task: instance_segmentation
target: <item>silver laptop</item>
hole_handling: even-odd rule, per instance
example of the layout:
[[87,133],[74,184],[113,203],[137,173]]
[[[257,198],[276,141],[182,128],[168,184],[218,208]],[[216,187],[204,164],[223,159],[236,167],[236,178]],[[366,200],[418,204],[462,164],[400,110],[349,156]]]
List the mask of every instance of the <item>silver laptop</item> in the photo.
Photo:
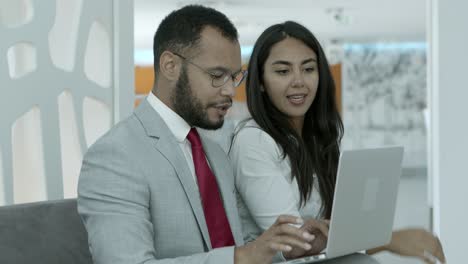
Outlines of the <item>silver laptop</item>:
[[288,264],[313,263],[350,254],[388,244],[391,238],[395,210],[403,155],[403,147],[385,147],[381,148],[342,151],[340,156],[329,231],[327,246],[324,253],[318,255],[295,259],[281,263]]

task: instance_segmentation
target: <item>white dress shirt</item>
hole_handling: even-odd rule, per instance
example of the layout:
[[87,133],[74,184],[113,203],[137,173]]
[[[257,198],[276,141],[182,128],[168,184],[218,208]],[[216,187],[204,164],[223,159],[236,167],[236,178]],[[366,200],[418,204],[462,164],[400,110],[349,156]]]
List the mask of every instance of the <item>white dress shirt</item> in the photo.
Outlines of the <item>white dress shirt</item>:
[[291,178],[291,170],[289,158],[283,159],[281,149],[271,136],[258,127],[254,120],[250,120],[245,125],[235,136],[229,155],[233,164],[236,186],[239,194],[238,198],[239,212],[242,222],[244,237],[247,241],[255,238],[272,225],[279,215],[286,214],[305,217],[318,217],[321,204],[317,181],[314,182],[314,187],[310,198],[304,207],[300,207],[300,196],[297,181]]
[[151,91],[147,97],[147,100],[154,109],[161,117],[168,127],[171,132],[175,137],[186,159],[191,172],[196,183],[197,181],[193,160],[191,145],[187,138],[187,136],[191,128],[189,124],[181,117],[175,112],[171,109],[158,98],[157,98]]

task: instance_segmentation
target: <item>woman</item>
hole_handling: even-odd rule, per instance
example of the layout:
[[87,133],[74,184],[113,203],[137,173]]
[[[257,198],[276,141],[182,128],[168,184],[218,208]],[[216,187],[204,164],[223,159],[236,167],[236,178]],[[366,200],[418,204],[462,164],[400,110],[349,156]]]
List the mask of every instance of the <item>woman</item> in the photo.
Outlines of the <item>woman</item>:
[[[252,240],[273,224],[275,219],[282,214],[301,216],[305,218],[330,219],[338,163],[340,142],[343,135],[343,125],[335,103],[335,87],[325,55],[319,43],[310,31],[295,22],[288,22],[271,26],[262,33],[255,45],[249,64],[247,82],[247,104],[252,118],[242,123],[235,133],[229,155],[235,168],[236,184],[239,194],[239,207],[246,239]],[[386,249],[402,255],[417,256],[432,264],[428,252],[444,261],[443,253],[438,240],[426,231],[417,229],[393,232],[392,242],[385,247],[369,250],[370,254]]]

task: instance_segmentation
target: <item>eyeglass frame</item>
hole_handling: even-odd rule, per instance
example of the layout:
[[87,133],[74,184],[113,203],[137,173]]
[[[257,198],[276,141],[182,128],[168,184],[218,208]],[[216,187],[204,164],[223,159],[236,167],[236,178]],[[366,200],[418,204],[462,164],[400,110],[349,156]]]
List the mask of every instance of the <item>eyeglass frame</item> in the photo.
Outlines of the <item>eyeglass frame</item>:
[[[214,88],[219,88],[225,85],[229,80],[230,78],[233,82],[233,86],[236,88],[240,86],[247,76],[248,72],[247,70],[241,70],[235,73],[229,73],[228,71],[224,71],[224,73],[219,77],[218,77],[214,74],[208,70],[207,70],[201,66],[193,62],[189,59],[182,55],[176,52],[170,52],[192,65],[196,67],[211,77],[211,83]],[[223,83],[219,85],[215,85],[214,83],[216,79],[220,79],[223,75],[224,76]],[[238,74],[242,74],[242,78],[239,81],[237,85],[236,84],[235,79]]]

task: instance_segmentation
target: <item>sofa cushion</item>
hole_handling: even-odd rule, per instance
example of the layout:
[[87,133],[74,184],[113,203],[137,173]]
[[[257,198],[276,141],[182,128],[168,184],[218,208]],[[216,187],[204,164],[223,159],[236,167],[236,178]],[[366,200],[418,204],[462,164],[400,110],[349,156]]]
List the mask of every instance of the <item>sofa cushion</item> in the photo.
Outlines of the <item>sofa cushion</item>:
[[19,264],[26,263],[71,264],[78,263],[83,264],[93,263],[88,248],[87,233],[77,212],[76,199],[64,199],[66,200],[50,201],[0,207],[0,263],[10,264],[11,263]]

